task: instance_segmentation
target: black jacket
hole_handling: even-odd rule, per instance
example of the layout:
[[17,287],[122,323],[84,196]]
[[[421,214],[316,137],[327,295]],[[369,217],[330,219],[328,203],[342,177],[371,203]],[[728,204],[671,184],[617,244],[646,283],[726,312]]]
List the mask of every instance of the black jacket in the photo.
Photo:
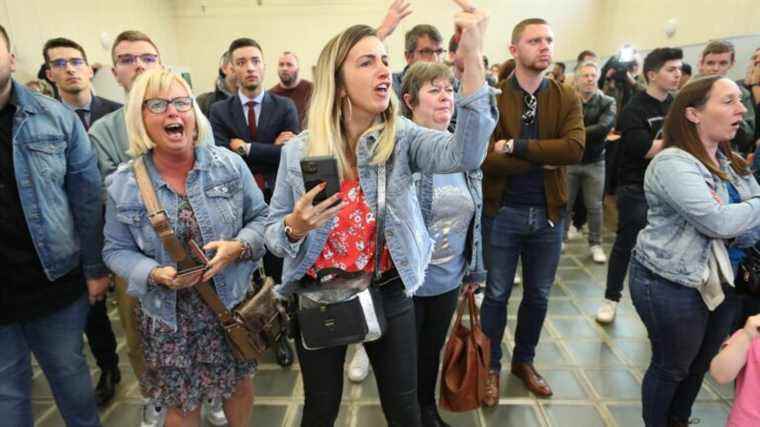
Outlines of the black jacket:
[[123,106],[121,103],[116,102],[97,96],[93,96],[91,101],[90,112],[90,126],[94,123],[99,119],[104,116],[116,110],[117,110]]

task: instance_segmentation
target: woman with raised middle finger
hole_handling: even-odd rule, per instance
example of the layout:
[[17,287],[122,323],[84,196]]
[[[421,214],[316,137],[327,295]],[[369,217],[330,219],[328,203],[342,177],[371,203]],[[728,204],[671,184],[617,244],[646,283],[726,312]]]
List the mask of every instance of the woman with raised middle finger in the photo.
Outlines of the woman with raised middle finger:
[[[477,168],[483,160],[496,114],[484,76],[481,47],[487,19],[485,13],[465,5],[455,18],[466,63],[458,105],[459,122],[455,134],[424,128],[396,115],[387,54],[374,29],[363,25],[352,26],[329,41],[319,56],[307,130],[287,144],[283,150],[267,226],[267,243],[272,252],[284,258],[282,284],[278,290],[281,295],[303,297],[304,292],[317,293],[317,273],[324,269],[337,267],[350,272],[374,272],[374,235],[379,165],[384,165],[388,179],[384,234],[386,242],[380,258],[381,279],[377,288],[388,324],[384,335],[378,340],[364,344],[377,381],[382,408],[389,426],[421,427],[420,411],[417,399],[417,355],[413,304],[410,298],[421,286],[432,247],[413,189],[412,173],[453,173]],[[332,426],[339,415],[346,345],[313,350],[305,348],[301,339],[301,325],[296,325],[296,342],[304,385],[305,403],[301,426]],[[305,193],[300,159],[318,155],[331,155],[337,160],[340,177],[340,191],[315,206],[312,202],[323,185]]]

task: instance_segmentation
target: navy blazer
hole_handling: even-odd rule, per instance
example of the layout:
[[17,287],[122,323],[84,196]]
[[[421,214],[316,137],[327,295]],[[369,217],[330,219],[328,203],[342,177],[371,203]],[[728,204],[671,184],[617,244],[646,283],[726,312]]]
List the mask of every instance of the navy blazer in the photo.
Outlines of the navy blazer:
[[237,93],[225,100],[216,102],[211,106],[209,118],[217,145],[228,147],[230,139],[239,138],[251,144],[251,149],[245,160],[252,172],[264,174],[268,182],[276,175],[279,164],[281,146],[274,145],[274,141],[281,132],[288,131],[298,134],[300,129],[297,110],[292,100],[266,91],[263,97],[261,109],[258,119],[256,140],[253,139],[245,119],[241,102]]
[[93,95],[91,102],[90,109],[90,118],[89,122],[91,127],[98,119],[122,107],[121,103],[116,102],[97,96]]

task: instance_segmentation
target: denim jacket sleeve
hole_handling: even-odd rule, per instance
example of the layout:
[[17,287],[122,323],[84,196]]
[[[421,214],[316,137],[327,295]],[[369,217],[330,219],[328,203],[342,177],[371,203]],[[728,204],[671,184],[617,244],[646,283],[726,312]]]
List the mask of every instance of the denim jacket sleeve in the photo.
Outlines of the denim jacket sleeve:
[[113,197],[109,195],[106,210],[106,222],[104,234],[105,240],[103,251],[104,260],[111,270],[118,276],[126,279],[128,285],[127,290],[129,294],[137,297],[145,295],[147,291],[147,281],[150,271],[160,265],[157,261],[143,254],[140,250],[130,232],[128,225],[120,221],[117,217],[117,211],[116,202]]
[[461,97],[458,93],[456,103],[458,119],[454,135],[444,131],[437,131],[421,127],[409,122],[408,135],[410,139],[410,165],[412,172],[421,171],[427,173],[450,173],[470,170],[479,168],[484,159],[489,139],[495,125],[498,114],[492,94],[492,89],[485,83],[481,88],[466,97]]
[[[295,257],[298,253],[301,246],[308,236],[296,242],[291,242],[286,235],[284,228],[284,218],[293,211],[295,200],[293,195],[293,191],[288,180],[288,161],[287,157],[288,153],[293,151],[294,156],[297,151],[299,142],[304,134],[302,134],[294,140],[289,141],[281,151],[281,157],[276,178],[275,188],[269,206],[269,213],[267,218],[265,235],[268,249],[275,255],[279,257]],[[296,146],[289,147],[292,144]]]
[[76,231],[80,239],[82,251],[82,267],[85,277],[89,279],[106,276],[108,272],[102,258],[103,237],[102,233],[103,225],[101,192],[102,183],[95,152],[80,121],[74,114],[70,114],[69,119],[73,121],[70,142],[67,151],[67,167],[65,184]]
[[719,203],[714,196],[715,192],[708,184],[697,160],[683,155],[663,152],[650,165],[645,177],[645,192],[656,194],[681,215],[701,233],[711,238],[720,239],[732,239],[760,225],[760,197],[753,197],[740,203],[727,204]]
[[249,169],[241,157],[236,155],[231,157],[241,177],[243,196],[243,227],[235,238],[245,241],[250,247],[252,251],[252,259],[258,259],[264,256],[266,249],[265,233],[266,229],[266,222],[268,214],[268,208],[261,191],[255,183],[255,181]]

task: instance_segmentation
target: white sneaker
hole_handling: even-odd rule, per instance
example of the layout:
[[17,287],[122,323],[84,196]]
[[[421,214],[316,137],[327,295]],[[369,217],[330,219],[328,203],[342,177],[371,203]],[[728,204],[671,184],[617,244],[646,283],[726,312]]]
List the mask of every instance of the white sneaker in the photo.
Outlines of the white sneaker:
[[218,399],[208,399],[204,402],[204,406],[206,411],[206,417],[209,422],[213,425],[218,427],[227,425],[227,421],[225,413],[224,413],[222,401]]
[[164,409],[160,406],[156,406],[152,400],[147,400],[147,398],[142,407],[141,422],[141,427],[163,427],[164,423],[164,419],[166,414]]
[[619,303],[614,301],[605,299],[598,311],[596,317],[597,322],[601,323],[606,324],[612,323],[615,317],[616,313],[616,308]]
[[369,374],[369,363],[368,356],[362,344],[358,344],[353,357],[349,365],[348,377],[352,382],[359,383],[363,382]]
[[582,237],[582,233],[573,225],[570,225],[570,226],[567,233],[567,240],[570,241],[578,239]]
[[602,264],[607,262],[607,258],[601,245],[596,245],[590,246],[590,251],[593,262],[597,263]]

